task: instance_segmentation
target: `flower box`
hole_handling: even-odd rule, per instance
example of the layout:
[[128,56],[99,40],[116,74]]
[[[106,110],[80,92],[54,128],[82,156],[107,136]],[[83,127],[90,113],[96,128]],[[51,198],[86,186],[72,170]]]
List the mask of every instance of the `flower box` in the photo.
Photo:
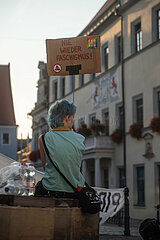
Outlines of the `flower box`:
[[93,123],[92,123],[90,127],[92,131],[95,136],[99,136],[101,134],[99,133],[104,133],[105,129],[106,128],[104,124],[100,123],[100,120],[99,119],[95,119]]
[[158,117],[153,117],[150,123],[150,127],[153,132],[157,132],[160,133],[160,116],[156,116]]
[[134,124],[130,125],[129,132],[132,137],[138,139],[138,141],[141,137],[142,139],[142,124],[136,123],[132,123]]
[[123,135],[122,134],[122,129],[117,129],[114,131],[113,132],[111,135],[111,138],[113,142],[118,143],[120,143],[122,140]]
[[90,128],[89,129],[85,123],[84,123],[80,126],[82,127],[77,129],[77,133],[78,133],[84,136],[84,137],[88,137],[92,135],[92,132]]

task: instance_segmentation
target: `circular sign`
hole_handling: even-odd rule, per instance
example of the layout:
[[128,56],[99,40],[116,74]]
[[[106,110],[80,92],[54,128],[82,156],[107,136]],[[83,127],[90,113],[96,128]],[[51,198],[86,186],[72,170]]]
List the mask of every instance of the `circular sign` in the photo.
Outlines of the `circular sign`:
[[57,65],[56,63],[53,67],[54,72],[57,73],[61,72],[62,68],[62,66],[61,65],[57,63]]

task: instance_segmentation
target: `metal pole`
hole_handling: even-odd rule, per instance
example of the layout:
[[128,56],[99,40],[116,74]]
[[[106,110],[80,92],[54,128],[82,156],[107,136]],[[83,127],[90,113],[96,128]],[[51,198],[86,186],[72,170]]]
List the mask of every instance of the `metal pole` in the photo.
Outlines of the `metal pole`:
[[125,131],[126,127],[125,118],[125,91],[124,74],[124,48],[123,44],[124,45],[123,41],[124,35],[123,24],[124,26],[123,21],[123,17],[124,16],[120,15],[121,19],[121,73],[122,89],[122,96],[123,112],[123,155],[124,171],[124,185],[126,188],[127,182],[126,165],[126,136]]
[[124,222],[125,220],[125,225],[124,234],[128,236],[130,236],[130,224],[129,207],[129,198],[128,200],[129,194],[129,189],[125,186],[127,186],[127,176],[126,159],[126,131],[125,106],[125,91],[124,74],[124,41],[123,43],[124,35],[124,22],[123,17],[124,16],[120,15],[121,19],[121,69],[122,87],[122,95],[123,113],[123,160],[124,170],[124,174],[125,198],[125,217]]
[[126,187],[125,186],[124,193],[125,197],[124,202],[125,213],[124,222],[124,226],[125,224],[124,229],[124,235],[129,236],[130,236],[130,223],[129,208],[129,198],[128,200],[129,194],[129,189]]
[[75,83],[75,75],[73,75],[73,105],[74,103],[74,95]]

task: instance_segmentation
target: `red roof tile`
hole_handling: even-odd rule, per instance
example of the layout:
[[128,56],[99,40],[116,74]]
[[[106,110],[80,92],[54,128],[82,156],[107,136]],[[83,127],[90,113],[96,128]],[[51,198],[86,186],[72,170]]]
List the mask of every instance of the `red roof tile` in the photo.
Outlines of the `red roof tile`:
[[10,65],[0,65],[0,125],[16,125],[14,110],[12,95],[11,85],[10,78]]

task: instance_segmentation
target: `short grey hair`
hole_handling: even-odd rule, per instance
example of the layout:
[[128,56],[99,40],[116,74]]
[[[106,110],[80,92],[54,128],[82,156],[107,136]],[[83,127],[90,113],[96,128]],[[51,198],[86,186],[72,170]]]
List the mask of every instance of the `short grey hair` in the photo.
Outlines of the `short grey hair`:
[[48,124],[51,129],[53,129],[57,127],[62,126],[64,125],[63,121],[66,115],[68,115],[70,116],[75,114],[76,110],[76,106],[72,103],[66,100],[60,100],[62,101],[57,101],[49,108],[48,115]]

